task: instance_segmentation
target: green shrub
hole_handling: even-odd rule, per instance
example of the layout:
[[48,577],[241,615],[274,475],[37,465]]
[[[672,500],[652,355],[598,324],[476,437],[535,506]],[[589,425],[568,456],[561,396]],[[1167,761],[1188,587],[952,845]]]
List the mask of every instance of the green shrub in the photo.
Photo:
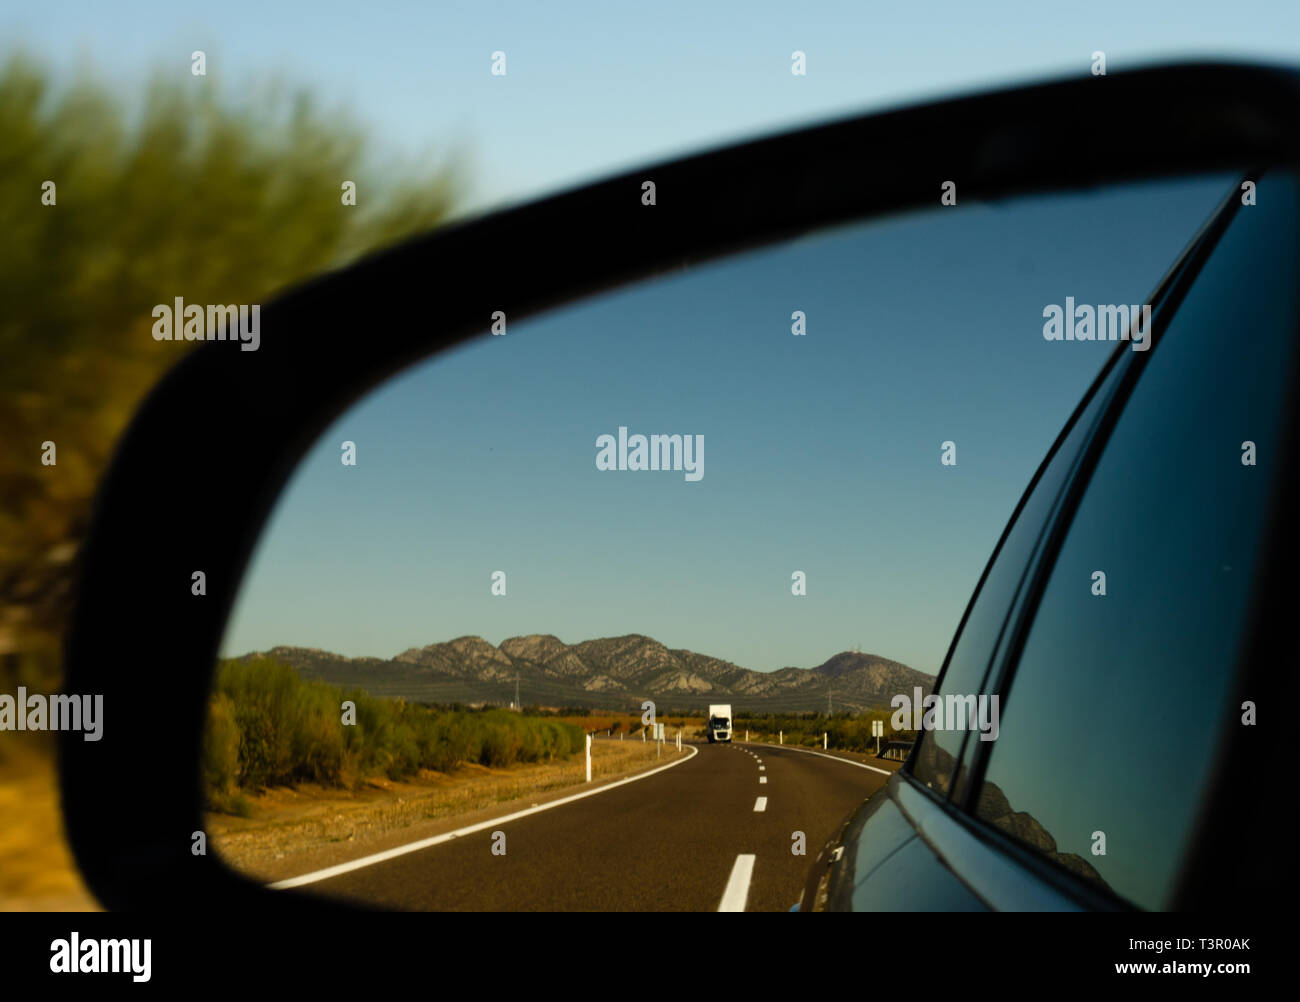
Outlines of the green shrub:
[[[210,806],[237,812],[250,808],[238,790],[305,782],[338,785],[350,777],[384,775],[397,781],[424,769],[448,772],[468,762],[497,767],[565,758],[584,749],[584,733],[577,725],[495,709],[440,708],[374,698],[365,693],[302,679],[292,667],[268,657],[245,661],[225,661],[219,665],[205,736],[202,779]],[[355,703],[355,724],[342,724],[342,705],[347,699]]]
[[211,702],[203,751],[203,777],[204,789],[219,797],[227,794],[237,787],[239,777],[239,731],[235,719],[234,703],[222,693],[218,693]]

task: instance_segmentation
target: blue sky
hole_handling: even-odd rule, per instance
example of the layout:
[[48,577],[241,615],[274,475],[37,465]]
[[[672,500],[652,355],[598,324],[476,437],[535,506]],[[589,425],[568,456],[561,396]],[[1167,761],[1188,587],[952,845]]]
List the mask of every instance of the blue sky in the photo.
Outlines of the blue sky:
[[[471,632],[496,642],[515,633],[552,632],[569,642],[633,630],[760,669],[813,664],[854,644],[935,672],[968,596],[1022,488],[1102,359],[1099,346],[1045,344],[1036,310],[1069,294],[1091,302],[1139,302],[1215,200],[1217,184],[1108,203],[1019,216],[971,206],[937,244],[933,222],[914,220],[828,238],[589,303],[408,373],[342,419],[311,455],[274,517],[225,640],[227,654],[289,642],[377,656]],[[652,160],[821,119],[975,89],[1087,72],[1092,51],[1105,50],[1109,72],[1153,62],[1210,57],[1300,63],[1300,3],[1102,0],[1070,6],[1029,3],[450,3],[70,3],[0,10],[0,38],[49,62],[66,80],[83,68],[132,93],[159,69],[190,88],[189,52],[207,51],[209,81],[232,93],[276,78],[304,87],[367,125],[380,160],[418,164],[456,151],[470,157],[472,187],[462,211],[481,212]],[[705,434],[706,478],[696,485],[669,474],[598,474],[594,438],[625,423],[634,431]],[[788,335],[789,310],[810,302],[812,334],[804,341]],[[937,444],[959,441],[959,468],[942,480]],[[360,444],[360,466],[342,471],[336,445],[345,436]],[[508,571],[509,598],[488,597],[488,571]],[[790,599],[789,571],[809,572],[808,600]],[[958,263],[942,296],[921,280]],[[492,51],[507,52],[507,77],[489,75]],[[789,73],[793,50],[807,53],[807,76]],[[1106,210],[1113,228],[1087,227]]]
[[[474,188],[466,207],[475,210],[529,197],[651,159],[817,119],[982,87],[1087,71],[1092,51],[1105,50],[1111,73],[1136,64],[1197,56],[1300,62],[1300,5],[1288,0],[1240,0],[1229,7],[1211,0],[1094,0],[1088,3],[982,2],[701,3],[666,0],[649,5],[602,2],[252,2],[241,0],[199,5],[163,0],[124,0],[109,5],[51,0],[0,10],[0,40],[26,46],[64,71],[88,67],[130,90],[153,70],[172,68],[179,86],[192,86],[188,55],[198,47],[209,53],[209,81],[230,89],[274,77],[308,85],[329,106],[346,107],[370,126],[378,150],[417,162],[455,147],[472,157]],[[495,49],[507,52],[507,77],[491,77],[488,60]],[[808,76],[790,74],[790,53],[807,52]]]
[[[1220,178],[948,210],[840,228],[604,295],[528,321],[405,371],[340,418],[311,451],[266,529],[222,648],[230,656],[286,643],[381,656],[471,633],[496,643],[520,633],[553,633],[568,642],[635,632],[761,670],[816,664],[853,645],[936,673],[970,593],[1024,487],[1113,344],[1044,341],[1042,311],[1048,303],[1140,303],[1235,179]],[[632,433],[704,436],[704,477],[688,483],[683,472],[600,471],[595,440],[623,425]],[[943,441],[957,443],[957,467],[939,463]],[[791,573],[807,574],[807,596],[791,595]],[[491,595],[490,575],[506,572],[507,595]],[[790,334],[794,309],[807,315],[807,335]],[[357,445],[357,466],[340,463],[344,441]]]

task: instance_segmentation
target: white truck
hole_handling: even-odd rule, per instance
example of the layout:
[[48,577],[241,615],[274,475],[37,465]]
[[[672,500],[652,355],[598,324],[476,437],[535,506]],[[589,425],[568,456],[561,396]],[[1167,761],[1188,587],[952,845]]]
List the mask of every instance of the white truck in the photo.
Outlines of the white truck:
[[708,710],[708,718],[706,724],[707,735],[709,743],[720,742],[732,742],[732,710],[730,704],[710,704]]

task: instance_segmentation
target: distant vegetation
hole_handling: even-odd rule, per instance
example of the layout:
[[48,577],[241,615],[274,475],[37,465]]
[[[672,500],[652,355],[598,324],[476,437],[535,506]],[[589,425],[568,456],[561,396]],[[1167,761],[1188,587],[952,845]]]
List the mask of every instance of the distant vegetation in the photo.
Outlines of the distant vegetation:
[[[932,690],[935,678],[878,655],[852,651],[836,654],[815,668],[786,668],[773,672],[754,671],[725,660],[666,645],[643,634],[599,638],[568,645],[549,633],[506,638],[498,647],[476,634],[406,650],[392,658],[346,656],[314,648],[278,646],[254,656],[273,656],[294,666],[303,677],[346,687],[360,686],[375,695],[441,704],[453,702],[506,705],[518,694],[527,704],[561,708],[565,716],[615,711],[634,712],[639,718],[644,700],[654,700],[658,717],[702,714],[710,703],[727,702],[743,705],[748,712],[797,713],[824,707],[831,696],[837,708],[862,712],[888,703],[893,694]],[[598,689],[587,688],[596,679],[602,680]]]
[[[80,548],[89,525],[93,492],[125,425],[152,384],[199,343],[154,341],[152,307],[182,295],[187,303],[266,303],[277,291],[440,224],[460,197],[467,176],[457,155],[403,166],[351,115],[313,100],[309,91],[280,83],[239,90],[220,84],[221,75],[192,79],[186,61],[161,68],[145,88],[120,87],[109,77],[64,73],[16,51],[0,60],[0,303],[0,633],[0,690],[54,691],[62,684],[62,643]],[[357,206],[342,205],[341,182],[358,182]],[[22,732],[22,737],[52,751],[50,732]],[[42,465],[45,441],[57,444],[56,465]]]
[[777,740],[782,732],[786,744],[820,748],[824,732],[830,748],[851,751],[875,751],[876,741],[871,734],[871,720],[876,719],[884,721],[884,733],[880,740],[881,747],[890,740],[914,740],[916,734],[911,731],[894,731],[889,723],[891,712],[886,710],[875,710],[857,715],[842,713],[829,716],[823,713],[739,715],[733,720],[733,730],[741,740],[748,729],[751,740]]
[[[605,711],[582,708],[561,708],[557,710],[542,708],[536,710],[526,709],[529,713],[535,712],[542,716],[554,716],[581,727],[586,731],[596,733],[608,731],[611,737],[621,734],[636,735],[643,730],[649,730],[644,723],[641,711],[631,713],[616,711]],[[678,728],[688,732],[691,727],[703,728],[703,716],[698,714],[692,717],[688,715],[659,713],[656,721],[665,725],[666,734],[674,737]]]
[[[448,772],[468,763],[496,767],[566,758],[583,750],[585,731],[637,734],[642,722],[636,714],[604,713],[571,707],[559,711],[537,708],[521,713],[501,709],[427,705],[371,696],[360,690],[302,678],[292,666],[272,657],[226,660],[219,664],[204,739],[202,784],[208,804],[215,809],[247,813],[246,793],[264,787],[307,783],[346,787],[373,775],[402,780],[424,769]],[[736,737],[776,741],[783,732],[785,744],[819,747],[826,731],[830,748],[858,751],[875,750],[871,720],[885,721],[885,740],[915,737],[911,732],[893,732],[886,709],[860,714],[740,714],[733,720]],[[670,740],[681,727],[689,737],[704,738],[701,717],[661,716]],[[343,702],[355,703],[355,724],[343,724]]]
[[[203,783],[208,803],[214,808],[244,812],[243,790],[305,782],[342,786],[368,776],[409,777],[422,768],[446,772],[469,762],[494,767],[564,758],[585,748],[583,728],[561,720],[540,718],[498,709],[439,708],[371,697],[362,692],[302,679],[289,665],[267,658],[248,661],[230,660],[219,663],[204,742]],[[344,725],[342,705],[347,699],[355,703],[355,724]]]

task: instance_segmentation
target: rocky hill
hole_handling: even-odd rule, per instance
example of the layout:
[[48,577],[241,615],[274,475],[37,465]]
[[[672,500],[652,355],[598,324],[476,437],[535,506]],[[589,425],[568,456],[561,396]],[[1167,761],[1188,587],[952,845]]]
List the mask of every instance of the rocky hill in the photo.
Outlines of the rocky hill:
[[683,649],[671,649],[649,637],[637,634],[567,644],[551,634],[508,638],[499,647],[476,635],[409,649],[388,660],[373,657],[351,658],[312,648],[282,646],[244,657],[270,656],[291,664],[305,677],[347,687],[359,687],[375,695],[421,701],[508,704],[514,697],[517,677],[521,701],[526,705],[569,706],[614,710],[638,708],[643,699],[653,699],[662,711],[703,711],[709,702],[732,702],[738,712],[789,712],[825,710],[829,693],[836,711],[887,706],[892,695],[912,692],[918,685],[928,694],[935,679],[898,662],[867,653],[843,652],[812,668],[787,667],[770,673],[750,670],[727,661]]

